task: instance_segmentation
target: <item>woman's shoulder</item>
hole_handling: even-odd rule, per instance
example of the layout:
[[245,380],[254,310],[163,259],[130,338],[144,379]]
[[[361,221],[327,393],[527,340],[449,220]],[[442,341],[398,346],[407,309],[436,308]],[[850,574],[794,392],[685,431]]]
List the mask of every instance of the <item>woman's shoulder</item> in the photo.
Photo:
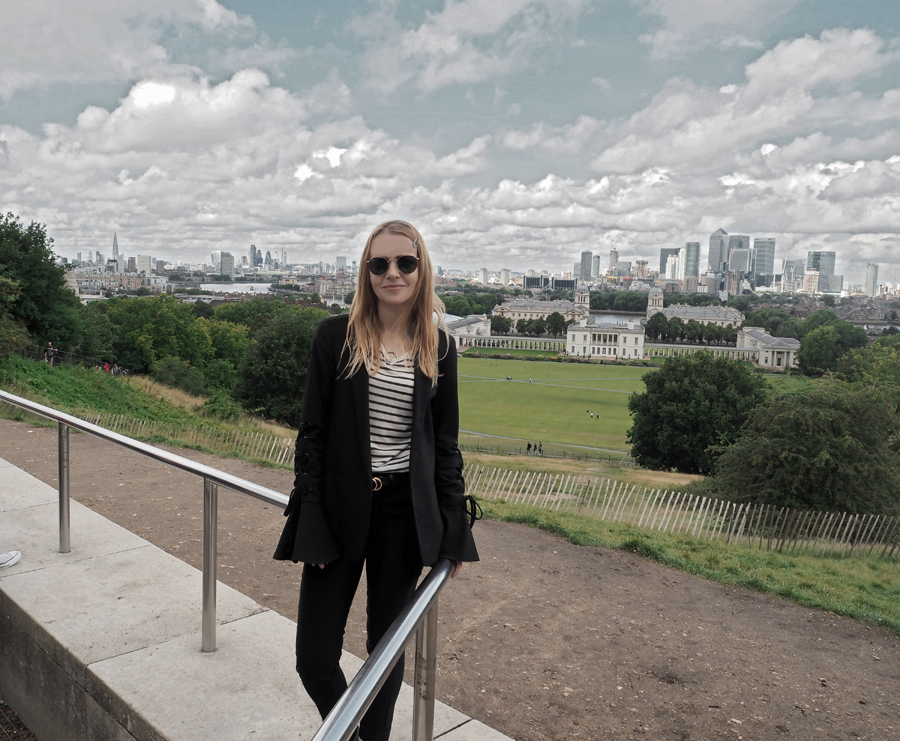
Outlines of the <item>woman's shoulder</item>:
[[330,316],[323,319],[319,324],[317,329],[317,333],[324,338],[329,339],[339,338],[342,342],[346,336],[349,319],[349,314],[340,314],[338,315]]

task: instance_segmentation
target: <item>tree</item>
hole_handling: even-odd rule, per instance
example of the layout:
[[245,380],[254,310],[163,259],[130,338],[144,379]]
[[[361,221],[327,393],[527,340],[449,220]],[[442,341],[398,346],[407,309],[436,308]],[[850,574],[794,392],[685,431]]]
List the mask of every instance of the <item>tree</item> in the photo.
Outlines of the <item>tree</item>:
[[558,312],[553,312],[547,317],[546,324],[547,333],[557,337],[561,334],[566,334],[566,321],[564,316]]
[[715,477],[710,483],[711,493],[738,502],[754,502],[795,508],[877,514],[895,510],[900,499],[900,458],[896,443],[900,428],[900,419],[879,393],[868,388],[855,390],[838,381],[818,384],[803,392],[773,396],[769,403],[754,410],[737,440],[720,456],[715,466]]
[[529,327],[529,333],[535,336],[541,336],[547,333],[547,321],[542,317],[532,320]]
[[642,312],[646,312],[649,299],[649,293],[644,291],[622,291],[612,294],[614,297],[612,308],[617,311]]
[[529,330],[529,320],[523,318],[516,321],[516,332],[521,335],[527,335]]
[[634,424],[627,432],[627,440],[632,446],[631,455],[642,467],[691,473],[711,474],[716,459],[723,449],[737,438],[738,432],[752,410],[764,402],[767,394],[767,386],[764,380],[739,362],[700,351],[691,356],[669,358],[660,370],[643,375],[647,391],[630,396],[629,408]]
[[249,302],[223,304],[215,309],[215,318],[238,324],[246,325],[252,333],[259,331],[271,322],[275,317],[289,308],[282,299],[261,297]]
[[344,296],[344,303],[349,306],[352,302],[354,297],[357,291],[353,290],[349,292]]
[[512,328],[512,320],[507,317],[497,315],[491,316],[491,332],[494,334],[509,334]]
[[194,317],[191,305],[179,303],[173,296],[161,295],[153,297],[131,298],[115,298],[108,301],[107,317],[115,329],[113,349],[119,363],[134,372],[142,372],[151,368],[157,361],[167,358],[176,358],[199,370],[213,354],[213,347],[208,336],[199,323]]
[[[820,375],[826,372],[836,370],[838,360],[850,350],[867,346],[869,340],[864,330],[834,316],[834,319],[818,326],[807,333],[800,339],[800,347],[797,354],[798,364],[803,373],[809,375]],[[818,314],[823,312],[818,312],[809,318],[807,322]]]
[[668,326],[666,334],[669,341],[674,342],[678,341],[684,338],[685,334],[685,323],[678,317],[674,317],[668,321]]
[[664,313],[655,313],[645,324],[645,335],[654,341],[665,338],[668,332],[668,320]]
[[33,222],[26,228],[13,213],[0,217],[0,273],[19,287],[19,293],[5,304],[9,319],[22,327],[41,345],[49,340],[66,349],[78,342],[83,331],[79,312],[80,301],[64,282],[65,269],[56,265],[52,248],[53,240],[46,235],[46,226]]
[[6,277],[0,271],[0,357],[13,351],[26,347],[29,343],[29,336],[22,323],[13,318],[9,310],[12,303],[16,301],[21,293],[19,285],[14,281]]
[[707,323],[704,328],[704,337],[707,344],[714,342],[717,344],[723,339],[723,328],[720,326],[713,323]]
[[881,338],[870,347],[854,349],[841,358],[838,364],[838,370],[854,388],[876,390],[883,394],[893,406],[895,413],[900,414],[900,336],[896,336],[898,341],[890,343],[890,338]]
[[695,320],[689,320],[685,326],[685,337],[689,342],[694,343],[702,342],[703,338],[703,325],[699,322]]
[[281,313],[254,338],[239,372],[234,395],[249,411],[271,418],[294,427],[299,426],[303,390],[314,333],[319,321],[328,315],[325,311],[309,308],[299,308]]

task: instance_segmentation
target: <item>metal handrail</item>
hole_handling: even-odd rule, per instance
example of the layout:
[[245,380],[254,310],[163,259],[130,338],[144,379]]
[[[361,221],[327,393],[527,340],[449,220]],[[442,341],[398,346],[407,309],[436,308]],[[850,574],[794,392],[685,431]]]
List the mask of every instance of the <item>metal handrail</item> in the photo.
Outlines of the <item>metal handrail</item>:
[[412,741],[429,741],[433,740],[436,658],[437,602],[439,592],[451,577],[453,565],[448,559],[441,559],[436,563],[417,589],[413,597],[372,652],[321,726],[311,741],[347,741],[350,737],[401,655],[413,634],[417,632],[414,691],[413,726]]
[[[413,635],[416,631],[415,693],[413,713],[413,741],[432,741],[434,716],[437,614],[437,600],[440,591],[450,578],[454,564],[445,559],[440,559],[417,589],[414,596],[373,651],[314,737],[313,741],[347,741]],[[57,422],[59,459],[59,553],[69,553],[71,547],[69,478],[69,428],[78,429],[203,478],[204,492],[202,586],[202,651],[208,653],[216,651],[217,515],[219,485],[271,504],[287,506],[288,496],[265,487],[95,425],[73,416],[0,390],[0,400]]]

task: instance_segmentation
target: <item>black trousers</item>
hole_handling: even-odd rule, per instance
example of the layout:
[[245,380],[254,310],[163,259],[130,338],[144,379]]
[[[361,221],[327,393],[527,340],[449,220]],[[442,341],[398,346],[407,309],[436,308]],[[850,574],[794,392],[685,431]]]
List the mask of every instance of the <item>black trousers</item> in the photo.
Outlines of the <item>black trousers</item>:
[[[350,561],[340,558],[321,569],[312,564],[304,564],[300,591],[296,648],[297,669],[304,687],[324,719],[348,686],[339,664],[348,614],[365,564],[367,580],[367,650],[371,652],[413,595],[422,567],[416,536],[408,478],[400,477],[400,481],[387,484],[379,491],[373,493],[373,504],[364,558],[357,561]],[[404,658],[402,655],[361,722],[360,735],[363,741],[388,741],[394,709],[404,674]]]

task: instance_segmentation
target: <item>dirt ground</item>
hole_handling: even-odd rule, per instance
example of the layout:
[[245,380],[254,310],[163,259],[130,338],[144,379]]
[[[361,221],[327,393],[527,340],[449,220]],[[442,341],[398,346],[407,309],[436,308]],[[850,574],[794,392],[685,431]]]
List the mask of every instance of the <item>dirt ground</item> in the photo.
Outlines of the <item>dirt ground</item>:
[[[475,526],[482,562],[467,565],[440,598],[438,698],[520,741],[571,739],[900,739],[900,641],[879,629],[742,590],[713,583],[643,560],[635,554],[573,545],[545,533],[506,523],[482,521]],[[79,433],[71,438],[71,493],[75,499],[198,568],[201,560],[202,480]],[[283,521],[279,509],[222,489],[219,507],[219,579],[283,615],[294,617],[301,568],[270,559]],[[57,470],[56,431],[0,419],[0,456],[55,487]],[[286,493],[290,488],[290,472],[188,451],[181,454]],[[363,605],[355,604],[347,632],[346,649],[364,656]]]

